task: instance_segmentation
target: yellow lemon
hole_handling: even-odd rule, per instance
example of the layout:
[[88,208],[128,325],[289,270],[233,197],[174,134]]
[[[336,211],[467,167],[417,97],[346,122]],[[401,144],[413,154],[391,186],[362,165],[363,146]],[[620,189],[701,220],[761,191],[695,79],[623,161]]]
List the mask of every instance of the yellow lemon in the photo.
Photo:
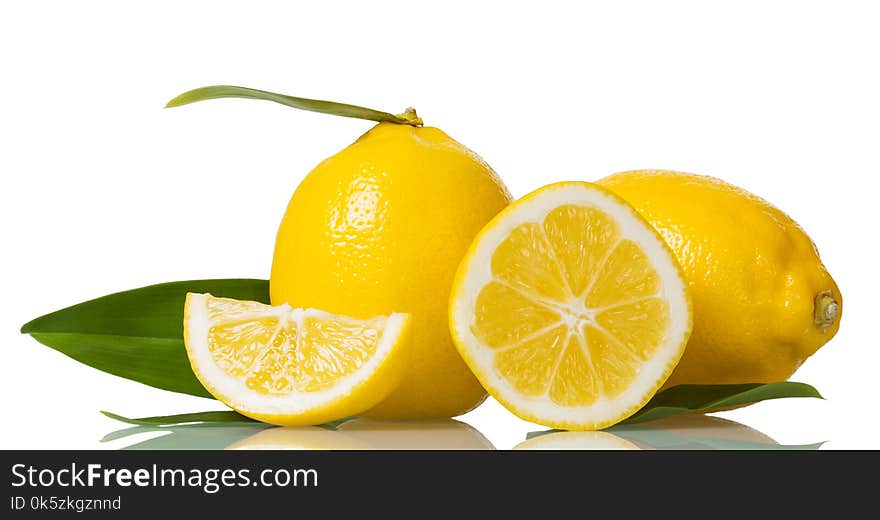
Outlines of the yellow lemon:
[[387,397],[398,385],[405,370],[409,348],[410,318],[405,313],[359,319],[312,309],[293,309],[286,305],[271,306],[256,302],[213,297],[209,294],[188,293],[184,313],[184,340],[192,369],[203,386],[216,398],[242,414],[267,423],[289,426],[321,424],[363,412]]
[[459,351],[490,394],[520,418],[556,428],[581,430],[600,429],[624,419],[642,407],[666,380],[682,353],[691,327],[691,306],[681,268],[660,236],[626,202],[603,188],[583,182],[565,182],[544,187],[513,203],[488,223],[475,239],[458,270],[450,301],[450,325]]
[[811,355],[837,333],[842,307],[840,291],[820,260],[815,245],[802,229],[787,215],[767,202],[741,189],[714,178],[670,171],[632,171],[615,174],[598,182],[625,199],[647,219],[665,239],[675,253],[688,281],[694,304],[694,328],[684,355],[666,385],[767,382],[786,380]]
[[413,354],[400,387],[366,416],[401,419],[450,417],[466,412],[480,403],[486,394],[454,348],[450,335],[446,309],[454,272],[470,242],[483,225],[509,203],[511,196],[499,178],[481,158],[437,128],[380,123],[344,150],[320,163],[301,183],[291,199],[278,232],[270,283],[272,303],[315,308],[363,318],[400,311],[412,315]]

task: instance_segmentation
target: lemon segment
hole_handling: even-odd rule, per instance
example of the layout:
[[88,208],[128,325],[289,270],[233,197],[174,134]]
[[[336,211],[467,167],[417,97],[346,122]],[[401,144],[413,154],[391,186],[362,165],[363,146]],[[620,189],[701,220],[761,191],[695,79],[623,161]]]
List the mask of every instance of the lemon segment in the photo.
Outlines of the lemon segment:
[[547,186],[517,201],[499,214],[479,233],[458,270],[450,299],[450,320],[453,337],[460,353],[489,393],[520,417],[544,425],[567,429],[600,429],[624,419],[644,405],[669,376],[681,356],[692,326],[691,303],[679,265],[661,237],[626,203],[606,190],[587,183],[567,182]]
[[387,397],[398,385],[403,374],[409,334],[409,315],[396,313],[364,320],[329,313],[314,309],[295,309],[285,305],[277,306],[190,293],[185,301],[184,336],[190,362],[196,376],[212,395],[240,413],[262,421],[280,425],[301,425],[318,424],[363,412]]

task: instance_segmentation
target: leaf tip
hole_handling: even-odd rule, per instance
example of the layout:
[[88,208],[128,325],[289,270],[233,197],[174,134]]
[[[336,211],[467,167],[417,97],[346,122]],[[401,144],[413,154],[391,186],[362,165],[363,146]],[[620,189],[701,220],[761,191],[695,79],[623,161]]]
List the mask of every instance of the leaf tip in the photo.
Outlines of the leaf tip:
[[198,94],[208,91],[208,90],[217,87],[203,87],[186,91],[176,96],[167,102],[164,108],[172,108],[192,103],[200,100],[209,98],[200,98]]
[[128,419],[119,415],[113,413],[108,411],[102,410],[100,410],[100,413],[105,416],[111,419],[123,422],[128,422]]
[[804,389],[804,393],[801,397],[810,397],[825,400],[825,398],[816,388],[809,384],[800,382],[794,382],[794,384],[799,386]]
[[165,108],[172,108],[180,106],[186,104],[185,100],[182,99],[182,95],[180,95],[168,101],[164,107]]
[[21,326],[20,331],[21,334],[30,334],[33,328],[33,326],[36,320],[32,320],[28,322]]

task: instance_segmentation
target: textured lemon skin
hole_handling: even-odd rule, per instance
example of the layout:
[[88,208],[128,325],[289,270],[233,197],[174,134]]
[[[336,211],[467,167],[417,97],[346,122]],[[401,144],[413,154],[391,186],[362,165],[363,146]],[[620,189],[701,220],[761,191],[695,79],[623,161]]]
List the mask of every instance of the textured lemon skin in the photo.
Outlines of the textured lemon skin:
[[481,158],[436,128],[380,123],[344,150],[320,163],[302,182],[291,199],[278,232],[270,283],[271,301],[275,305],[286,302],[295,307],[311,307],[362,318],[403,311],[412,315],[413,349],[410,366],[397,391],[365,415],[374,417],[404,419],[454,417],[481,403],[487,394],[457,353],[449,333],[446,306],[454,273],[470,242],[483,225],[510,202],[511,196],[499,178]]
[[[630,171],[611,175],[598,183],[617,193],[639,211],[661,234],[675,253],[690,287],[694,309],[694,327],[684,354],[665,386],[684,384],[727,384],[782,381],[789,378],[806,359],[834,336],[839,327],[842,299],[839,289],[825,268],[811,239],[789,216],[762,199],[716,178],[671,171]],[[840,306],[836,320],[824,330],[813,322],[815,295],[828,290]]]

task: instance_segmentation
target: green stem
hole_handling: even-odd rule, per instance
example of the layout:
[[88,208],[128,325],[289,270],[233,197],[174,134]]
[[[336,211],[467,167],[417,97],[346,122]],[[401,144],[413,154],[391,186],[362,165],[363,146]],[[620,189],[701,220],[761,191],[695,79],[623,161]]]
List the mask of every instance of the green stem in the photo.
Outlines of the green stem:
[[179,95],[167,103],[166,108],[175,107],[209,99],[228,98],[237,98],[254,99],[271,101],[298,109],[346,117],[363,119],[372,121],[421,126],[423,123],[413,107],[408,108],[401,114],[397,115],[359,106],[328,101],[296,97],[243,87],[224,85],[217,85],[198,88]]

